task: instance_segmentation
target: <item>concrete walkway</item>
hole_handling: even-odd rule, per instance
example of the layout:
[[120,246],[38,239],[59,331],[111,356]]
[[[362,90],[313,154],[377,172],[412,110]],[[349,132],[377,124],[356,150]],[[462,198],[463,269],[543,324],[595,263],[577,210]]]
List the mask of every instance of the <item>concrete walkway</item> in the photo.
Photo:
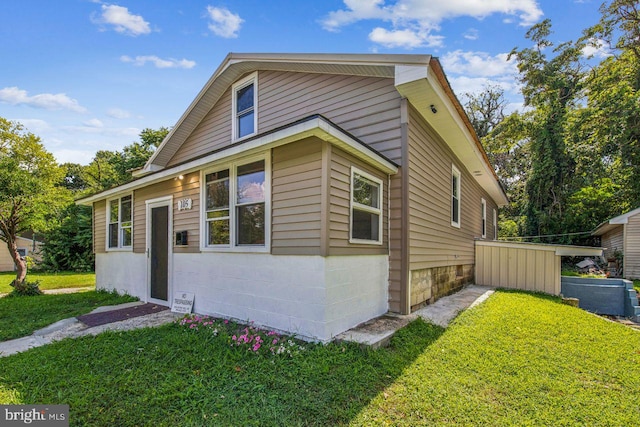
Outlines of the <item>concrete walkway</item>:
[[493,288],[482,286],[470,285],[458,292],[449,296],[441,298],[433,304],[424,307],[409,315],[398,315],[388,314],[364,323],[337,336],[335,340],[355,342],[373,348],[377,348],[388,345],[391,338],[397,330],[419,317],[429,322],[446,328],[452,320],[462,311],[476,306],[483,302],[494,292]]
[[[80,322],[75,317],[62,320],[39,330],[29,336],[8,341],[0,342],[0,357],[4,357],[67,338],[75,338],[90,335],[96,335],[105,331],[122,331],[157,326],[174,321],[177,318],[182,316],[171,312],[169,309],[156,313],[140,316],[117,322],[110,323],[94,327],[89,327]],[[139,301],[112,306],[103,306],[97,308],[90,313],[97,313],[137,306],[145,303]]]

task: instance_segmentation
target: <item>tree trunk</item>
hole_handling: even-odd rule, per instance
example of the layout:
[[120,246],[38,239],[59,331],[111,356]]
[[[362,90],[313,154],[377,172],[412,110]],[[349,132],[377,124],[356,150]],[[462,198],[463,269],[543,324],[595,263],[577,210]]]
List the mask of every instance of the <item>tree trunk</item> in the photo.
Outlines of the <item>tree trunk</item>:
[[25,261],[23,260],[18,252],[17,244],[15,239],[8,238],[7,245],[11,257],[13,261],[16,268],[16,278],[13,284],[14,288],[18,290],[24,290],[24,282],[26,277],[27,271],[27,266]]

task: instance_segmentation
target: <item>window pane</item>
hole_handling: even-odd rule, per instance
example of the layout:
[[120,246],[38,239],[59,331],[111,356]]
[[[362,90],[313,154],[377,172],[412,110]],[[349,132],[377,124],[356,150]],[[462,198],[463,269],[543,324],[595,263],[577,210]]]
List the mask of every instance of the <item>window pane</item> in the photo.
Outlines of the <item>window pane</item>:
[[236,101],[236,113],[242,112],[253,107],[254,97],[254,85],[250,84],[240,89],[236,93],[237,98]]
[[459,222],[459,202],[457,198],[452,198],[452,220],[455,224]]
[[264,189],[265,174],[264,169],[264,160],[259,161],[237,167],[237,202],[238,204],[262,202],[265,200]]
[[458,196],[458,181],[459,179],[457,175],[453,175],[452,178],[452,192],[453,196],[457,198]]
[[114,248],[118,247],[118,226],[117,221],[116,223],[110,224],[109,225],[109,229],[108,227],[109,233],[108,240],[110,248]]
[[123,247],[127,247],[131,246],[131,236],[132,238],[131,228],[122,228],[122,245]]
[[238,116],[237,129],[238,127],[238,133],[237,137],[240,138],[246,135],[250,135],[250,134],[254,133],[254,111],[250,109],[250,111]]
[[260,204],[237,207],[237,245],[265,245],[265,217],[264,204]]
[[353,201],[357,203],[375,208],[379,208],[379,185],[359,175],[354,174],[353,185]]
[[208,245],[220,245],[229,244],[229,239],[230,235],[229,230],[229,222],[228,218],[223,220],[217,220],[208,222]]
[[123,222],[127,221],[131,221],[132,211],[131,206],[132,208],[131,197],[132,196],[126,196],[121,199],[121,216],[120,220]]
[[379,241],[379,215],[355,209],[352,210],[352,238],[357,239]]
[[119,202],[117,199],[115,200],[110,201],[110,223],[116,223],[118,222]]
[[229,178],[229,170],[227,169],[225,170],[220,171],[213,173],[211,173],[206,175],[206,181],[207,183],[228,178]]
[[229,182],[228,178],[227,178],[220,181],[218,181],[207,184],[207,210],[229,208]]

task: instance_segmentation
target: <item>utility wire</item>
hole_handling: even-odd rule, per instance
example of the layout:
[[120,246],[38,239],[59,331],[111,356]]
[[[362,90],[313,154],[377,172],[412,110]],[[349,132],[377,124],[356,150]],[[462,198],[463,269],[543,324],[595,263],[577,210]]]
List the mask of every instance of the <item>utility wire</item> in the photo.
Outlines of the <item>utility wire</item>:
[[544,237],[554,237],[567,236],[580,235],[589,234],[592,232],[588,231],[586,232],[566,233],[562,234],[558,234],[538,235],[533,236],[511,237],[505,237],[500,240],[506,240],[527,239],[532,239]]

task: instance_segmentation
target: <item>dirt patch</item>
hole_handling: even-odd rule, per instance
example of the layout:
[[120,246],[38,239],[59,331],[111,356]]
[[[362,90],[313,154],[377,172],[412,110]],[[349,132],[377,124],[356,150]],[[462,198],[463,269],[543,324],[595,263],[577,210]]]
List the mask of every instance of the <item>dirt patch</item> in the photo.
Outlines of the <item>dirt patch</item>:
[[397,330],[407,325],[413,318],[409,316],[397,317],[384,315],[361,324],[355,328],[358,331],[370,333],[379,333],[392,330]]

